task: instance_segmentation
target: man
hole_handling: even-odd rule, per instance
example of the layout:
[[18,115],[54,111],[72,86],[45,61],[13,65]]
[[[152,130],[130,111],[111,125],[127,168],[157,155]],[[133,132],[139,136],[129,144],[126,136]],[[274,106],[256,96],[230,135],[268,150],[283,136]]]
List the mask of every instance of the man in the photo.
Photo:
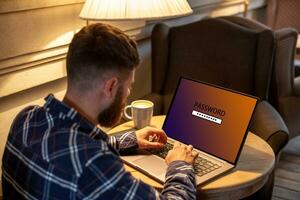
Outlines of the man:
[[[135,70],[139,63],[139,58],[136,43],[118,29],[105,24],[94,24],[84,28],[75,35],[69,47],[67,58],[67,78],[68,82],[66,94],[62,102],[58,100],[51,94],[47,97],[44,106],[29,106],[19,113],[11,127],[3,158],[2,175],[2,182],[4,199],[108,199],[196,199],[195,183],[192,164],[197,155],[192,151],[193,147],[176,143],[165,159],[168,166],[164,188],[161,193],[131,176],[124,168],[117,152],[137,148],[162,148],[167,138],[164,131],[149,127],[133,132],[129,132],[123,135],[109,137],[96,126],[99,124],[105,127],[111,127],[119,120],[133,81]],[[159,141],[149,142],[149,137],[155,134],[159,136]]]

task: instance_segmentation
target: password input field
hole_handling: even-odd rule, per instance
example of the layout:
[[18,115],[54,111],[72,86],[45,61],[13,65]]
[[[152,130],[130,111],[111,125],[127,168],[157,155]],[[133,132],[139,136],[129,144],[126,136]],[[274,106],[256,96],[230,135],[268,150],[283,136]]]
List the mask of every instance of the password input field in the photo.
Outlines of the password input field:
[[192,115],[203,119],[206,120],[213,122],[217,124],[221,124],[222,122],[222,120],[218,118],[212,116],[198,111],[193,110],[192,113]]

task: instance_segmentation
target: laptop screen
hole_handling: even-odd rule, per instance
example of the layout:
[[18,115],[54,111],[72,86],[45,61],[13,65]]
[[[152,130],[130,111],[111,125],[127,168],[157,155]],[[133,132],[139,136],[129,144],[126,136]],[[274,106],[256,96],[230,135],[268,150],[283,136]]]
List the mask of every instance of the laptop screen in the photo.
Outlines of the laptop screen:
[[250,122],[254,109],[256,105],[257,99],[240,93],[192,80],[181,78],[169,109],[163,128],[169,137],[186,144],[191,144],[198,149],[227,161],[230,163],[235,164],[248,131],[248,126]]

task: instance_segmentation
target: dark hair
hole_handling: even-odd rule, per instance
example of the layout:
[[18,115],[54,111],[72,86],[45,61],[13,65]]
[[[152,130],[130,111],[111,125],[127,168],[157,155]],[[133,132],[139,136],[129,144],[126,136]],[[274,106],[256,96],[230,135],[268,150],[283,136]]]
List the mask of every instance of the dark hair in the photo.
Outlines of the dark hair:
[[73,85],[75,84],[86,88],[91,87],[94,81],[100,79],[102,75],[108,71],[116,71],[120,73],[121,76],[124,73],[129,72],[139,65],[139,57],[136,43],[119,29],[109,25],[100,23],[96,23],[82,28],[73,38],[69,46],[66,62],[68,83]]

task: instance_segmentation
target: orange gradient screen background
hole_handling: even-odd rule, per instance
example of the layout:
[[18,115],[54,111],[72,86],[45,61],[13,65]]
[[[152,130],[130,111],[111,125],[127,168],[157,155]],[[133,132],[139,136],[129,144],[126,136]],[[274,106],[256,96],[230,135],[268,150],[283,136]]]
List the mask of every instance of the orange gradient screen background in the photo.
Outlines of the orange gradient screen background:
[[[175,95],[167,117],[163,127],[168,136],[186,144],[191,144],[198,149],[210,153],[231,163],[235,163],[236,159],[244,137],[247,132],[248,125],[255,107],[257,99],[226,90],[190,80],[182,78]],[[195,102],[211,106],[225,111],[225,115],[223,116],[199,109],[201,108],[194,107]],[[192,115],[193,110],[221,119],[223,123],[219,124]]]

